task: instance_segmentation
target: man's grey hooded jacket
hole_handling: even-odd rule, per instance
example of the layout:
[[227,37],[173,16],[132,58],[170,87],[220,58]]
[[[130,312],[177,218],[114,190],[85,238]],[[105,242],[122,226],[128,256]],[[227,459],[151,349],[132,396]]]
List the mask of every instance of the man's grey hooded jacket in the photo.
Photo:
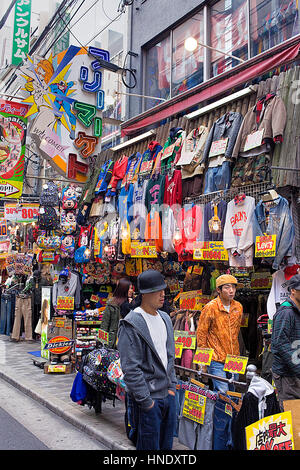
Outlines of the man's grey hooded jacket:
[[153,399],[165,398],[168,394],[168,390],[176,391],[176,377],[174,367],[175,348],[174,343],[174,335],[172,323],[169,316],[164,312],[158,311],[166,325],[167,333],[167,348],[168,364],[166,370],[155,348],[146,323],[141,314],[133,310],[122,320],[120,320],[117,347],[120,353],[121,368],[124,374],[124,379],[126,386],[126,390],[142,409],[151,407]]

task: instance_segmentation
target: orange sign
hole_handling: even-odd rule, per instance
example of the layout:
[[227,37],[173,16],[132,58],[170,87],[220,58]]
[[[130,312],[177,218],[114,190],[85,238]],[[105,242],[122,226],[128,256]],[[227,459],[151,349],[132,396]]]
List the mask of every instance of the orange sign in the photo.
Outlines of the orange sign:
[[74,340],[71,340],[65,336],[56,336],[51,339],[44,347],[45,350],[50,350],[51,353],[56,354],[64,354],[68,351],[70,350],[74,343]]

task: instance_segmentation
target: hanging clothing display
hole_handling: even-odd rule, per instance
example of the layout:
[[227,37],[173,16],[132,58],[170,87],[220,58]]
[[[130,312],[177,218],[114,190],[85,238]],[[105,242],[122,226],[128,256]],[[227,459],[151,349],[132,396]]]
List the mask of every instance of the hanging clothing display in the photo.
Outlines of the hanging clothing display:
[[249,267],[253,265],[253,246],[254,240],[253,235],[252,224],[253,215],[255,207],[255,198],[241,194],[227,204],[227,208],[226,219],[224,229],[224,247],[228,250],[229,262],[229,266],[242,266]]
[[274,258],[271,258],[271,261],[267,260],[272,264],[273,269],[279,269],[281,263],[285,257],[291,257],[293,254],[292,250],[294,237],[295,235],[293,221],[288,201],[284,197],[277,195],[274,200],[263,202],[261,199],[256,206],[254,211],[253,224],[253,235],[255,241],[255,237],[265,234],[272,235],[276,235],[276,254]]

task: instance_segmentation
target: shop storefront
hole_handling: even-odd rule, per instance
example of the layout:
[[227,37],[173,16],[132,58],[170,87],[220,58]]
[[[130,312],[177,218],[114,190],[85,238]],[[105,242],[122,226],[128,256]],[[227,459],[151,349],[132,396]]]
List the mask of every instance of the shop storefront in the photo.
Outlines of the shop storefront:
[[[164,115],[166,123],[158,125],[159,121],[147,122],[147,133],[118,147],[98,154],[85,184],[81,173],[80,181],[58,188],[51,180],[44,185],[40,198],[37,219],[25,233],[25,248],[11,239],[4,271],[6,276],[1,299],[1,322],[7,326],[0,331],[15,340],[37,340],[41,345],[40,363],[44,365],[44,373],[74,373],[81,370],[86,383],[86,394],[77,400],[82,404],[92,405],[98,412],[103,398],[124,400],[124,385],[116,351],[107,352],[107,345],[111,346],[113,330],[101,323],[107,304],[121,278],[129,279],[137,294],[137,275],[150,268],[161,271],[167,283],[165,309],[172,319],[176,344],[176,369],[178,380],[178,440],[192,450],[244,449],[247,441],[239,438],[249,423],[241,410],[248,387],[246,366],[256,365],[256,378],[276,402],[276,391],[272,387],[270,343],[273,316],[277,305],[287,298],[288,290],[282,285],[300,270],[300,210],[299,138],[297,134],[300,114],[297,93],[299,86],[299,66],[295,64],[267,79],[256,77],[257,83],[218,100],[193,114]],[[196,334],[203,307],[216,296],[216,278],[225,273],[234,275],[238,280],[236,299],[243,305],[243,318],[239,336],[240,356],[226,362],[228,372],[239,371],[239,380],[235,380],[236,392],[221,397],[211,389],[211,376],[203,369],[210,363],[211,355],[197,347]],[[220,414],[226,417],[226,429],[231,430],[231,423],[239,415],[234,435],[213,442],[214,420]],[[92,372],[101,366],[109,380],[97,380]],[[15,233],[20,219],[13,219]],[[274,414],[274,406],[264,412]],[[136,299],[128,298],[129,308]]]

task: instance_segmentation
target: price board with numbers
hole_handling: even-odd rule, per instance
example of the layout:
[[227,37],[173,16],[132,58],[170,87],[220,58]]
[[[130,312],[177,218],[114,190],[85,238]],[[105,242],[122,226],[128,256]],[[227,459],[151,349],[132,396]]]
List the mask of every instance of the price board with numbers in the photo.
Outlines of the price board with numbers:
[[195,349],[196,347],[196,333],[194,332],[176,330],[175,329],[174,334],[175,343],[182,343],[183,345],[183,349]]
[[248,361],[248,357],[239,356],[231,355],[227,355],[226,358],[223,370],[229,372],[233,373],[244,374],[246,370],[246,368]]

